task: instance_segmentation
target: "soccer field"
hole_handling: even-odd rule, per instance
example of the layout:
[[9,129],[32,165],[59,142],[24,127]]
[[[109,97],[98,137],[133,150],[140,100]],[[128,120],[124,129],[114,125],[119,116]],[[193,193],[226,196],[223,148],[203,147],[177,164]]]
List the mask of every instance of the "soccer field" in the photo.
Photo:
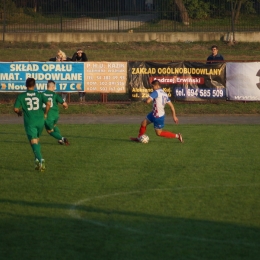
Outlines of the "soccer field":
[[71,142],[71,146],[62,146],[57,144],[56,140],[44,133],[41,139],[42,152],[46,162],[46,171],[42,173],[34,170],[34,159],[22,125],[1,125],[0,154],[1,161],[0,168],[0,259],[89,259],[93,260],[174,259],[230,259],[234,260],[247,259],[259,259],[260,251],[260,174],[260,144],[260,125],[188,125],[168,125],[164,129],[183,134],[185,143],[181,144],[175,139],[165,139],[156,136],[151,126],[146,131],[151,140],[147,145],[129,141],[129,137],[137,134],[139,124],[63,124],[59,126],[63,135]]

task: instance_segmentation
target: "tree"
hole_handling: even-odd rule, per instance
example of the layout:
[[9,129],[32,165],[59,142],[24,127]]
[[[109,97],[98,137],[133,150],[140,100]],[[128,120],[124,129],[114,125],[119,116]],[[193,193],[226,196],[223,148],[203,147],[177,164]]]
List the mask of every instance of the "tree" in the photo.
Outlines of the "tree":
[[179,17],[183,24],[188,25],[189,25],[189,15],[184,3],[183,0],[154,0],[154,5],[156,10],[159,11],[160,14],[162,18],[167,19],[172,19],[172,14],[175,13],[175,12],[176,6],[178,10],[177,10]]
[[[255,13],[254,5],[253,7],[255,1],[249,0],[226,0],[231,3],[232,20],[235,24],[236,23],[238,22],[241,11],[242,6],[243,6],[246,13]],[[259,0],[257,0],[256,2],[260,2]]]
[[3,1],[0,1],[0,10],[3,14],[4,8],[5,5],[5,10],[7,10],[11,12],[13,12],[17,11],[17,9],[15,3],[11,0],[7,0]]
[[175,0],[175,4],[179,10],[180,12],[181,19],[183,23],[183,24],[188,25],[189,25],[189,15],[185,6],[182,0]]

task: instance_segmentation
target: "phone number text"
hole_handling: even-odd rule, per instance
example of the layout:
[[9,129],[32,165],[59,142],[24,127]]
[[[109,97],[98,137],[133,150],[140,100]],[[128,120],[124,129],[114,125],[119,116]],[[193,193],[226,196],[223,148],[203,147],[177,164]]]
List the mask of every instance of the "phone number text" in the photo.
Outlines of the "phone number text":
[[197,89],[187,88],[189,89],[181,88],[175,88],[175,95],[176,97],[187,98],[193,97],[204,98],[225,98],[226,96],[226,89]]

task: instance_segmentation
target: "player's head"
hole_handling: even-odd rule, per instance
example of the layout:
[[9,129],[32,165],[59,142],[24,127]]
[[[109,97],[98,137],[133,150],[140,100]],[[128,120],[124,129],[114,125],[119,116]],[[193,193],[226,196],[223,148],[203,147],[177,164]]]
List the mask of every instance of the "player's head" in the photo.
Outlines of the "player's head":
[[55,82],[52,80],[48,80],[47,85],[47,89],[50,90],[55,90]]
[[26,83],[26,87],[29,88],[34,88],[36,83],[34,78],[27,78]]
[[161,87],[160,85],[160,81],[158,80],[154,80],[151,82],[151,86],[152,85],[154,89],[157,89]]

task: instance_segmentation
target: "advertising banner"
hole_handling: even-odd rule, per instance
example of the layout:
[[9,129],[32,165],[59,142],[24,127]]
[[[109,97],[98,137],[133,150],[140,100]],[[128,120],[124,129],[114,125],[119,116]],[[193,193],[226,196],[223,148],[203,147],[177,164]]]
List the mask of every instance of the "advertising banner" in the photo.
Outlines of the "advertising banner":
[[226,72],[226,63],[221,63],[209,64],[193,62],[183,62],[183,69],[178,70],[178,75],[175,76],[174,89],[174,95],[176,100],[180,100],[199,101],[211,99],[226,99],[226,80],[225,76]]
[[161,82],[163,90],[167,93],[170,98],[172,98],[172,87],[173,85],[171,73],[176,69],[181,68],[183,63],[181,62],[166,64],[161,63],[145,62],[129,62],[128,67],[128,77],[129,95],[131,100],[135,101],[139,101],[143,99],[148,97],[153,90],[150,84],[153,80],[157,79]]
[[150,83],[154,80],[159,80],[163,89],[171,99],[194,101],[212,99],[226,99],[225,69],[226,65],[225,63],[208,64],[202,63],[188,62],[166,63],[168,64],[147,62],[129,62],[128,76],[129,94],[131,99],[137,101],[147,97],[152,90]]
[[84,67],[85,65],[85,92],[90,93],[126,93],[127,67],[127,62],[85,62]]
[[227,99],[235,101],[260,101],[260,62],[246,62],[242,63],[236,62],[237,63],[229,62],[226,69],[227,71]]
[[22,92],[26,91],[25,82],[27,78],[34,78],[36,81],[36,87],[38,91],[45,91],[47,87],[47,80],[54,80],[56,83],[56,92],[73,92],[84,91],[83,85],[84,81],[84,63],[62,62],[63,63],[57,62],[4,62],[0,62],[0,92]]

